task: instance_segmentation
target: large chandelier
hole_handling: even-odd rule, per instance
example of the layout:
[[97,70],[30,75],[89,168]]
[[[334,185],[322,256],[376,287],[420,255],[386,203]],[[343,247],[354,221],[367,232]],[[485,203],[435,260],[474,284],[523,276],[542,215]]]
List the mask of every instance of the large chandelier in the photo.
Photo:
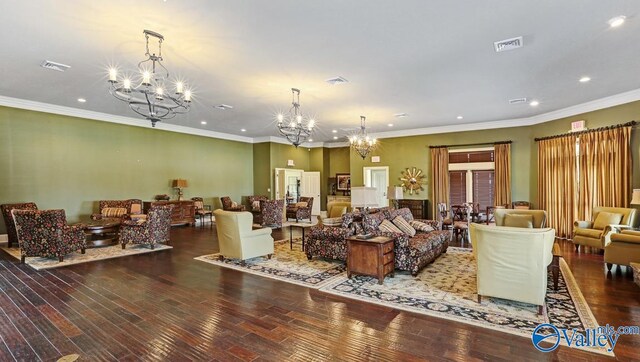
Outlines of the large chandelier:
[[377,140],[374,138],[372,138],[367,134],[365,126],[365,116],[360,116],[361,120],[361,124],[360,129],[357,134],[353,135],[349,137],[351,148],[355,150],[363,159],[375,148],[377,144]]
[[[170,81],[168,69],[162,64],[161,46],[164,38],[161,34],[148,30],[143,30],[146,41],[146,59],[138,63],[138,73],[135,79],[127,75],[119,77],[117,68],[113,67],[109,69],[109,92],[116,98],[127,103],[133,111],[151,121],[153,128],[158,121],[174,118],[178,114],[189,112],[192,96],[191,91],[181,80]],[[157,55],[149,50],[149,37],[156,38],[158,42]]]
[[315,119],[304,117],[300,111],[300,103],[299,98],[300,94],[300,90],[292,87],[292,107],[286,116],[282,114],[277,114],[277,126],[280,133],[288,139],[296,148],[307,140],[313,132],[315,125]]

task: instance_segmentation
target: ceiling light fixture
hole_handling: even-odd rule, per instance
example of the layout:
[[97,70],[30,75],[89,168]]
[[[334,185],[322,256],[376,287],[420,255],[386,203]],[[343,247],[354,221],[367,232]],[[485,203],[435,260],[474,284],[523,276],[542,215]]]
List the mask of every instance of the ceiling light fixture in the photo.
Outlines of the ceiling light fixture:
[[389,123],[388,126],[388,127],[392,127],[395,125],[393,123]]
[[246,129],[242,128],[244,129],[241,129],[241,132],[246,132]]
[[579,80],[579,82],[584,83],[588,82],[592,79],[590,77],[586,76],[582,77]]
[[334,136],[333,139],[336,140],[339,138],[336,136]]
[[202,125],[206,125],[208,123],[205,121],[201,121],[201,122]]
[[[182,81],[176,80],[173,84],[173,93],[168,89],[169,83],[169,73],[162,63],[161,45],[165,38],[160,34],[149,30],[143,30],[146,41],[146,59],[138,63],[139,78],[133,80],[126,75],[118,81],[118,69],[110,68],[108,72],[109,92],[116,98],[127,103],[133,111],[151,121],[153,128],[158,121],[174,118],[178,114],[189,112],[192,98],[192,92]],[[149,37],[157,38],[158,44],[158,54],[149,52]],[[150,62],[145,68],[142,64]]]
[[337,133],[337,130],[333,129],[335,130],[332,130],[332,133]]
[[535,100],[534,100],[530,102],[529,105],[534,107],[539,105],[539,101]]
[[286,117],[282,114],[277,114],[277,127],[281,135],[285,136],[296,148],[310,137],[315,127],[315,120],[303,116],[300,111],[300,103],[299,98],[300,94],[300,90],[295,88],[291,88],[292,92],[292,107]]
[[78,98],[77,101],[81,103],[85,103],[86,101],[86,99],[82,98]]
[[464,119],[462,118],[464,117],[460,115],[456,117],[458,120]]
[[350,138],[351,148],[355,150],[362,158],[364,160],[369,153],[374,149],[377,143],[377,140],[373,138],[373,139],[368,135],[366,129],[365,124],[366,116],[360,116],[361,122],[360,129],[357,134],[351,136]]
[[622,16],[617,16],[609,20],[608,23],[612,28],[618,27],[620,26],[625,22],[626,18],[625,16],[621,15]]

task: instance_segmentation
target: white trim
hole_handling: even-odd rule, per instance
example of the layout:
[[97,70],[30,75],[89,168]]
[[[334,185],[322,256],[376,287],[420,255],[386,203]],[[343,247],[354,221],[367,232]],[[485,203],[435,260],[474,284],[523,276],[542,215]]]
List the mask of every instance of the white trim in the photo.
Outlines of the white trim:
[[495,166],[494,162],[472,162],[468,163],[449,163],[449,171],[458,171],[479,170],[494,170]]
[[494,149],[494,147],[479,147],[475,148],[468,148],[452,149],[448,149],[448,152],[451,153],[464,153],[469,152],[488,151],[493,151]]
[[0,234],[0,242],[8,242],[8,234]]

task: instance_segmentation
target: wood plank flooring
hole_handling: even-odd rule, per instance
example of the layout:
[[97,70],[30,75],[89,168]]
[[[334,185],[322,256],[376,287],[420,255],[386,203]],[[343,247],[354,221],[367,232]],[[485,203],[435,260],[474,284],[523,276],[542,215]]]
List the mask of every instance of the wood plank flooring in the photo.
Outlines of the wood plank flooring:
[[[563,347],[547,354],[536,351],[529,339],[459,323],[405,312],[327,295],[306,288],[195,261],[193,257],[218,251],[215,228],[177,227],[171,231],[173,250],[114,259],[39,272],[18,263],[0,251],[0,360],[51,361],[70,354],[79,354],[85,361],[192,360],[244,361],[332,361],[493,360],[602,360],[602,356]],[[574,253],[572,245],[563,242],[565,257],[598,321],[602,324],[618,325],[640,325],[640,288],[633,283],[630,273],[622,272],[607,273],[600,255]],[[621,336],[615,351],[618,360],[640,360],[640,336]],[[275,239],[288,238],[288,232],[275,230]]]

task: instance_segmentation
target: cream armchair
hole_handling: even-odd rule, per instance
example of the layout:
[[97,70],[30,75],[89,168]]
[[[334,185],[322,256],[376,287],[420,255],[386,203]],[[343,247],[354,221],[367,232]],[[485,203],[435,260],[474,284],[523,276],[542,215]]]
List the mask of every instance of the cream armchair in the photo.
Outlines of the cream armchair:
[[517,220],[517,219],[524,218],[530,215],[531,225],[534,228],[545,228],[546,222],[547,214],[545,210],[538,210],[516,209],[495,209],[494,214],[496,226],[512,226],[516,224],[508,224],[513,221],[509,218],[514,219],[510,216],[516,216],[516,223],[517,222],[521,222],[524,220]]
[[[580,245],[603,249],[610,243],[610,235],[617,230],[622,229],[630,229],[635,219],[635,209],[627,208],[603,207],[594,207],[591,221],[578,221],[574,222],[573,239],[577,252]],[[607,214],[599,215],[606,212]]]
[[216,222],[221,259],[228,258],[232,258],[244,260],[260,256],[267,256],[269,259],[274,252],[274,241],[271,235],[272,229],[266,228],[252,230],[252,221],[253,217],[250,212],[238,212],[224,211],[219,209],[214,211],[214,215]]
[[522,228],[493,226],[478,224],[470,224],[470,235],[477,267],[477,285],[478,303],[483,295],[538,305],[538,312],[542,314],[544,307],[547,288],[547,268],[553,257],[552,252],[556,230],[549,228]]
[[608,270],[611,270],[613,264],[620,265],[630,266],[630,263],[640,263],[640,231],[630,230],[624,230],[620,233],[612,233],[610,237],[611,241],[605,248],[604,256],[604,260],[607,265]]

